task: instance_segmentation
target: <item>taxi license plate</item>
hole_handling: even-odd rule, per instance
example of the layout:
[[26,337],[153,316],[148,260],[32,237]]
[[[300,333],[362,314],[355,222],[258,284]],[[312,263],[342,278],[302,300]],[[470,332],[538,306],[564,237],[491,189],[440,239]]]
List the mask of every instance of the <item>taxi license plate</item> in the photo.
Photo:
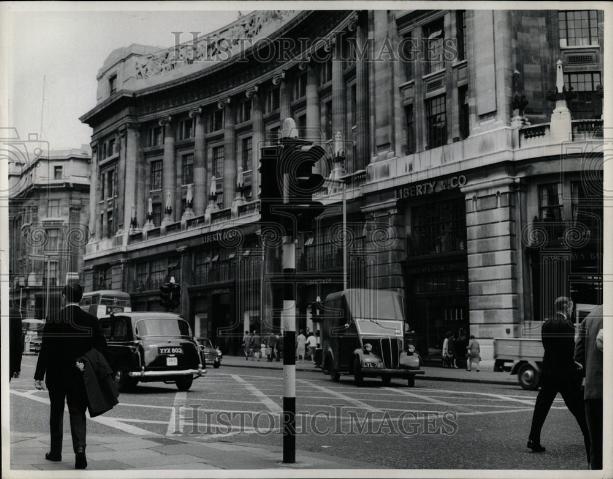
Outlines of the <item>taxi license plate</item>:
[[176,357],[167,357],[166,360],[166,365],[169,366],[177,366],[178,364],[178,358]]
[[159,347],[159,351],[158,349],[159,354],[181,354],[184,352],[183,351],[182,347]]

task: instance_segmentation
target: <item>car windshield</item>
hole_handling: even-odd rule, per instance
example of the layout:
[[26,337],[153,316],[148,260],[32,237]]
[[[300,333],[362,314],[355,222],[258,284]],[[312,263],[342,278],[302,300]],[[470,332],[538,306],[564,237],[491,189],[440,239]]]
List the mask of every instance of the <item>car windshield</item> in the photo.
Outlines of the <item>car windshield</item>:
[[22,327],[24,331],[37,331],[42,330],[44,326],[44,322],[23,321],[22,323]]
[[395,336],[402,337],[403,326],[402,321],[366,319],[357,319],[356,322],[359,333],[367,335],[386,336]]
[[130,306],[130,300],[128,299],[122,299],[117,297],[103,296],[100,300],[100,304],[103,305],[113,305],[127,307],[125,306]]
[[204,345],[204,346],[209,348],[213,348],[213,346],[211,342],[208,338],[202,337],[200,339],[200,343]]
[[140,336],[190,336],[189,326],[187,322],[180,319],[149,318],[147,319],[139,320],[136,324],[136,333]]

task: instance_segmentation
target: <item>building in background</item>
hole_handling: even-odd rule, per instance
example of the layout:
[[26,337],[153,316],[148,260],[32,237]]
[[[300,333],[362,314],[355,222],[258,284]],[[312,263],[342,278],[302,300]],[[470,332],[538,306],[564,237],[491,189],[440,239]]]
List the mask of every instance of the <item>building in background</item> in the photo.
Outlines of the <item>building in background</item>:
[[[215,32],[163,51],[137,44],[113,51],[98,72],[97,104],[80,119],[93,128],[89,238],[83,271],[86,289],[120,289],[130,292],[135,311],[159,309],[159,286],[172,275],[181,284],[181,311],[199,335],[211,337],[228,352],[237,352],[244,329],[268,331],[279,327],[279,302],[264,278],[278,266],[274,229],[258,225],[258,165],[261,144],[276,141],[283,118],[294,117],[300,136],[323,144],[332,154],[320,166],[327,177],[353,174],[344,194],[338,183],[328,182],[317,197],[328,206],[313,234],[299,238],[298,266],[303,275],[298,301],[299,326],[313,328],[311,302],[343,287],[342,197],[347,199],[348,285],[356,287],[395,289],[405,294],[407,316],[424,354],[440,349],[445,332],[463,327],[480,339],[483,355],[489,357],[494,337],[519,337],[532,331],[550,312],[556,295],[567,294],[581,304],[602,302],[602,115],[603,13],[598,11],[472,11],[466,10],[348,11],[256,11]],[[343,161],[334,161],[333,139],[339,134],[345,143]]]
[[20,302],[23,317],[43,318],[46,314],[47,296],[72,279],[78,279],[83,266],[89,216],[89,195],[91,151],[89,145],[84,145],[79,149],[51,151],[22,163],[10,163],[9,174],[10,195],[9,199],[10,259],[11,297]]

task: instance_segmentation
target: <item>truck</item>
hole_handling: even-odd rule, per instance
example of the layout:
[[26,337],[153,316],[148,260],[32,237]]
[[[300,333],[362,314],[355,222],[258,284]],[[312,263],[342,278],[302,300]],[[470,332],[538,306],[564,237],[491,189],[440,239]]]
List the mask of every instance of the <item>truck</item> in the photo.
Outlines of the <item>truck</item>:
[[[511,338],[496,338],[494,341],[494,347],[495,371],[510,371],[510,374],[517,375],[518,383],[523,389],[530,390],[538,389],[540,384],[542,363],[544,354],[544,350],[540,336],[540,327],[537,335],[533,333],[533,337]],[[575,315],[575,329],[577,330],[580,323],[595,306],[591,304],[580,304],[576,304]],[[510,367],[507,363],[511,363]]]

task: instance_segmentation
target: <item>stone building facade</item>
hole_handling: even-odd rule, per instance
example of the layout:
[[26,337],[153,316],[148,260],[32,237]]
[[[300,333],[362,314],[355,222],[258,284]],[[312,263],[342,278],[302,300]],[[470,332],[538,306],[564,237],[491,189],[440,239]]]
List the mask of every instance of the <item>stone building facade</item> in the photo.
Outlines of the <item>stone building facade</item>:
[[[182,287],[181,311],[200,335],[209,335],[230,352],[236,350],[244,329],[272,330],[279,325],[279,301],[267,283],[267,273],[278,267],[275,227],[258,224],[259,166],[260,146],[277,141],[283,118],[293,117],[300,136],[321,144],[331,153],[318,166],[328,179],[351,174],[344,192],[337,182],[328,181],[317,196],[327,207],[314,232],[298,239],[299,325],[313,328],[311,302],[343,287],[342,199],[346,197],[348,286],[399,290],[405,295],[407,318],[423,352],[439,349],[445,332],[464,328],[482,340],[486,358],[493,337],[518,337],[548,314],[555,295],[570,294],[579,302],[601,302],[602,172],[600,146],[602,135],[602,12],[594,11],[256,11],[217,31],[162,51],[137,44],[112,52],[98,73],[97,105],[80,118],[93,128],[90,221],[84,275],[86,289],[121,289],[131,293],[134,309],[159,309],[159,285],[173,274]],[[343,157],[336,159],[336,138],[342,138]]]
[[45,316],[47,293],[55,291],[72,279],[78,280],[83,267],[83,258],[88,237],[89,209],[89,194],[91,152],[87,144],[80,149],[60,150],[45,152],[40,156],[21,163],[11,162],[9,172],[10,195],[9,199],[10,257],[11,297],[20,302],[23,316],[41,318]]

